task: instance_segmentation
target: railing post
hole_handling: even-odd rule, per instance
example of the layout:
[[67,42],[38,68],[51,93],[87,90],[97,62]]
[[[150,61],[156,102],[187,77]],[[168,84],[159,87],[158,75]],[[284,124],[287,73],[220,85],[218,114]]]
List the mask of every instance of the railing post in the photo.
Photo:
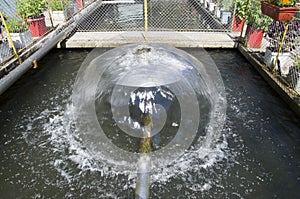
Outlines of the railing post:
[[144,31],[147,32],[148,30],[148,14],[147,7],[148,9],[147,1],[149,0],[144,0]]

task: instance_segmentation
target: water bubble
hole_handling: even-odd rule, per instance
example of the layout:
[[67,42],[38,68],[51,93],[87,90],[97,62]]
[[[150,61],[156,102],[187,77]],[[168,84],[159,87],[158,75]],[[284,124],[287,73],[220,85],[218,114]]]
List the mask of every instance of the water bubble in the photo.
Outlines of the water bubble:
[[223,83],[216,66],[207,54],[200,61],[183,51],[169,46],[156,44],[146,45],[131,44],[115,48],[99,56],[96,49],[89,55],[80,68],[74,87],[72,97],[76,130],[81,142],[95,159],[104,160],[107,164],[122,170],[136,170],[136,163],[140,157],[139,148],[141,139],[146,136],[151,137],[154,146],[151,153],[152,167],[157,168],[164,167],[170,164],[174,164],[175,160],[185,155],[191,146],[202,150],[202,157],[208,155],[211,148],[215,147],[216,142],[220,136],[226,114],[226,101]]

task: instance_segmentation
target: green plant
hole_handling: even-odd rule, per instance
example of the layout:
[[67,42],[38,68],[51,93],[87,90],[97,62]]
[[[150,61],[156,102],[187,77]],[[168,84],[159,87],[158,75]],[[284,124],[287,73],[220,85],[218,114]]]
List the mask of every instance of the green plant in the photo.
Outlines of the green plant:
[[261,9],[261,5],[259,1],[254,1],[250,4],[248,13],[245,18],[246,18],[248,24],[252,26],[254,28],[258,29],[262,29],[266,32],[268,30],[268,26],[272,21],[272,19],[267,16],[262,14]]
[[236,4],[236,11],[235,15],[239,17],[241,19],[245,19],[247,14],[247,4],[251,1],[243,0],[235,0]]
[[48,3],[49,7],[54,11],[62,11],[64,9],[63,0],[49,0]]
[[43,11],[46,9],[45,2],[45,0],[17,0],[16,4],[17,8],[17,12],[21,15],[23,19],[29,18],[33,18],[41,16]]
[[291,7],[296,5],[297,1],[298,0],[266,0],[266,2],[267,2],[274,5],[281,7]]
[[9,32],[14,33],[19,33],[24,32],[29,29],[28,28],[27,25],[24,20],[16,18],[8,18],[6,22]]

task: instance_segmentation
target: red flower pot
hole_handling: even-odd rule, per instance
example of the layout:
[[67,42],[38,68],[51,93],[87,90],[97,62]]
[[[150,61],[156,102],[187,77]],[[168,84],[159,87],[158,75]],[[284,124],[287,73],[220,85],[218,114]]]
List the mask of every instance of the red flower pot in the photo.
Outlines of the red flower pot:
[[27,18],[26,21],[29,25],[29,29],[31,33],[32,37],[39,37],[44,35],[47,31],[45,20],[45,17],[43,16],[39,16],[41,17],[31,18]]
[[247,46],[251,48],[260,48],[262,41],[264,33],[264,30],[261,29],[257,30],[251,26],[249,25],[248,24],[246,31],[246,38]]
[[232,31],[239,32],[242,30],[242,27],[244,23],[244,19],[240,19],[238,16],[234,16],[232,28]]
[[77,8],[80,9],[84,7],[84,0],[76,0],[77,4]]
[[268,16],[277,21],[288,21],[292,19],[294,15],[294,14],[298,9],[298,7],[297,6],[291,7],[279,7],[275,5],[267,3],[267,2],[262,1],[261,4],[261,10],[263,14]]

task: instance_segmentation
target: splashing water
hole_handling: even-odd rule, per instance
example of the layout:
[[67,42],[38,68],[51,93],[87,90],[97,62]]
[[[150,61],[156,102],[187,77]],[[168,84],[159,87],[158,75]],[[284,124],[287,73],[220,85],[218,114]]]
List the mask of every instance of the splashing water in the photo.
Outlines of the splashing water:
[[216,144],[220,136],[225,118],[226,102],[222,80],[215,65],[209,57],[203,57],[202,63],[183,51],[165,45],[126,45],[109,51],[97,57],[97,49],[85,60],[78,74],[73,91],[72,99],[75,134],[81,145],[85,148],[89,158],[100,161],[121,172],[135,172],[138,156],[139,139],[141,135],[141,129],[139,115],[143,113],[151,114],[153,121],[153,139],[156,150],[150,155],[153,162],[153,171],[158,175],[156,179],[161,179],[161,172],[175,175],[174,168],[180,168],[181,172],[190,168],[193,161],[204,158],[211,153],[216,150]]
[[[154,151],[151,155],[153,161],[151,179],[153,186],[163,186],[175,179],[183,181],[185,185],[195,191],[205,191],[211,188],[213,179],[202,179],[200,184],[195,183],[192,173],[204,172],[218,162],[224,160],[227,146],[226,136],[222,135],[223,123],[225,119],[226,103],[222,80],[215,65],[208,55],[200,62],[183,51],[171,47],[160,45],[129,45],[111,50],[98,57],[98,49],[93,50],[83,63],[78,73],[71,98],[72,102],[65,108],[57,106],[57,110],[44,110],[40,116],[30,121],[26,132],[30,132],[34,123],[38,123],[51,115],[56,115],[50,118],[49,123],[44,123],[45,136],[49,136],[47,144],[51,144],[53,152],[60,157],[52,162],[53,167],[58,171],[68,184],[74,184],[78,180],[88,176],[89,171],[98,173],[101,179],[96,184],[103,183],[103,180],[119,184],[124,191],[134,188],[136,175],[136,161],[138,157],[138,151],[141,128],[140,124],[133,114],[136,107],[142,112],[150,113],[153,119],[153,133]],[[103,196],[113,191],[100,185],[104,190]],[[90,179],[95,184],[95,178]],[[27,133],[23,135],[27,140]],[[177,187],[178,191],[183,187]]]
[[[299,198],[299,168],[298,143],[296,138],[299,127],[298,122],[284,104],[269,91],[269,87],[237,52],[228,50],[214,51],[209,52],[216,62],[225,80],[228,104],[226,124],[220,134],[210,134],[211,126],[211,117],[208,113],[212,112],[209,95],[204,94],[197,98],[200,112],[198,131],[191,145],[186,150],[167,164],[151,169],[151,197],[168,198],[172,197],[183,198],[255,198],[259,197],[270,198],[280,197]],[[78,127],[77,108],[70,99],[73,83],[79,67],[77,63],[81,63],[84,51],[62,51],[48,55],[45,59],[47,63],[37,78],[41,84],[21,82],[15,99],[10,102],[5,101],[1,105],[1,168],[0,172],[2,189],[0,195],[4,198],[14,198],[19,197],[34,198],[134,198],[136,173],[128,166],[129,162],[124,160],[124,168],[117,165],[121,163],[116,160],[116,167],[113,163],[113,159],[106,161],[105,156],[88,146]],[[127,93],[126,101],[130,117],[116,119],[110,107],[114,105],[123,105],[123,101],[112,100],[108,92],[94,100],[95,108],[98,104],[105,109],[96,112],[97,119],[110,142],[125,151],[135,150],[135,133],[129,134],[121,128],[141,130],[142,126],[128,127],[132,122],[140,123],[132,114],[130,100],[134,94],[142,95],[138,98],[146,96],[143,92],[152,92],[146,99],[151,99],[152,115],[162,119],[167,126],[157,123],[157,133],[155,150],[159,152],[174,138],[182,122],[181,108],[173,108],[180,104],[179,96],[170,85],[172,81],[162,85],[150,85],[133,89]],[[185,49],[203,63],[210,64],[209,58],[200,49]],[[107,49],[92,51],[91,61],[107,50]],[[141,57],[150,56],[154,51],[150,50],[147,54],[140,52]],[[206,70],[209,75],[214,70],[206,64]],[[278,189],[289,183],[289,189]],[[128,85],[120,84],[116,88],[129,87]],[[170,108],[175,111],[174,115],[169,113]],[[137,100],[133,105],[137,105],[141,102]],[[278,118],[285,122],[278,123]],[[173,84],[181,80],[179,77]],[[160,87],[162,92],[156,92]],[[33,84],[35,89],[31,90]],[[107,129],[112,131],[107,133]]]

